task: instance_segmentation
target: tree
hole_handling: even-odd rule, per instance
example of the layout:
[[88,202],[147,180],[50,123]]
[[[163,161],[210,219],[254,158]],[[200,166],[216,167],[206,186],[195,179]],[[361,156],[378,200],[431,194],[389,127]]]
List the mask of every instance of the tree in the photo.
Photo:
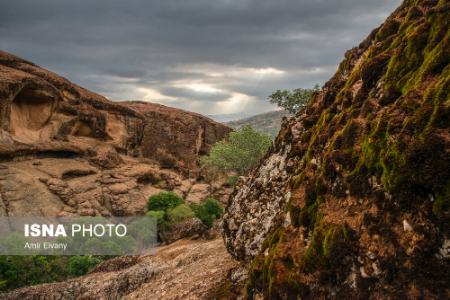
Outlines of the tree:
[[88,271],[101,262],[101,260],[95,257],[89,256],[74,256],[69,259],[69,273],[73,276],[80,276],[85,275]]
[[191,205],[192,210],[195,214],[195,216],[201,220],[203,224],[207,226],[208,228],[212,227],[214,221],[219,218],[223,213],[223,209],[221,205],[218,201],[211,197],[210,196],[207,200],[199,204],[195,204],[195,203]]
[[177,195],[176,193],[172,192],[161,192],[157,194],[149,197],[147,205],[149,211],[166,211],[169,209],[174,208],[179,205],[184,203],[184,200]]
[[251,126],[247,125],[240,129],[230,133],[229,140],[216,143],[210,150],[209,156],[202,157],[201,161],[203,165],[223,171],[235,171],[241,175],[253,167],[261,158],[265,154],[272,142],[270,136],[256,132]]
[[287,90],[278,90],[270,95],[268,98],[271,103],[276,104],[280,107],[283,108],[291,113],[296,113],[309,102],[313,94],[319,90],[319,86],[315,85],[313,89],[305,89],[299,88],[291,91]]

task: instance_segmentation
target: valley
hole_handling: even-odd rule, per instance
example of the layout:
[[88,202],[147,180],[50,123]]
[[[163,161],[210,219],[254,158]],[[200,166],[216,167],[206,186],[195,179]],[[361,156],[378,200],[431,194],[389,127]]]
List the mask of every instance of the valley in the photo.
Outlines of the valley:
[[[87,257],[86,268],[63,278],[7,288],[8,280],[1,279],[1,299],[345,299],[446,299],[450,297],[450,18],[450,2],[441,0],[405,1],[357,46],[346,52],[335,73],[298,113],[291,116],[279,111],[225,124],[219,123],[199,114],[143,101],[113,101],[83,88],[54,73],[7,52],[0,52],[0,216],[123,216],[146,215],[158,219],[159,245],[152,254],[101,258]],[[241,170],[222,158],[230,146],[238,153],[239,147],[257,144],[261,141],[262,157],[256,156],[256,164]],[[249,124],[273,137],[262,139],[247,127],[247,136],[239,135],[238,128]],[[208,170],[204,157],[212,153],[218,155],[209,159],[227,171]],[[282,74],[272,69],[264,69],[265,73]],[[239,161],[230,154],[228,160]]]

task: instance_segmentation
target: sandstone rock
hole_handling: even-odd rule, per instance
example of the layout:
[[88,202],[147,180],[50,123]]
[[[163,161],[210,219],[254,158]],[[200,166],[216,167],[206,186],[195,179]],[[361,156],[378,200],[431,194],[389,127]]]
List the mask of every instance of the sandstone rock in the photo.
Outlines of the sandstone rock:
[[[225,138],[231,129],[200,115],[159,105],[147,103],[117,103],[84,89],[53,73],[5,52],[0,52],[0,156],[5,175],[0,174],[1,188],[6,191],[2,196],[3,206],[7,213],[20,214],[54,215],[75,213],[102,215],[116,214],[127,215],[144,212],[148,196],[160,191],[177,189],[181,196],[187,195],[186,175],[198,173],[198,156],[205,154],[211,145]],[[161,170],[160,166],[167,158],[155,155],[162,151],[172,158],[180,170]],[[39,195],[46,196],[49,200],[45,200]]]
[[111,193],[114,194],[124,194],[138,186],[136,182],[132,180],[133,181],[129,181],[122,183],[118,183],[111,185],[108,187]]
[[[0,60],[0,155],[11,157],[25,154],[30,155],[53,152],[62,156],[73,155],[93,155],[92,162],[106,168],[112,168],[123,162],[116,151],[133,156],[142,156],[164,163],[169,156],[182,170],[185,174],[197,172],[198,166],[197,162],[200,155],[204,155],[214,143],[225,138],[231,129],[200,115],[156,104],[140,102],[112,102],[101,96],[84,89],[53,73],[25,60],[1,51]],[[167,154],[161,157],[156,154],[162,151]]]
[[205,200],[210,194],[209,188],[210,190],[210,188],[208,184],[196,184],[191,187],[191,188],[188,193],[185,200],[190,203],[199,203],[203,200]]
[[197,218],[193,218],[182,222],[171,225],[169,229],[159,234],[163,242],[167,243],[171,243],[180,239],[184,238],[197,236],[198,237],[206,231],[206,226]]
[[95,157],[91,158],[90,161],[95,164],[107,169],[110,169],[118,166],[123,163],[123,160],[119,154],[113,149],[106,147],[101,147],[101,148],[95,150],[96,154]]

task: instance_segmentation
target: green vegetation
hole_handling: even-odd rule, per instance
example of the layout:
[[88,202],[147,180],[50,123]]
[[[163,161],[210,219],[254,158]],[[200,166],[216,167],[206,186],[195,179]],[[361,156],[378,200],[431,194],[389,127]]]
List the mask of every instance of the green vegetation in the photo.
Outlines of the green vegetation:
[[298,88],[291,91],[287,90],[278,90],[270,95],[268,98],[271,103],[276,104],[280,107],[291,113],[296,113],[310,101],[314,93],[319,90],[319,86],[315,85],[313,89],[306,89]]
[[39,255],[35,256],[0,256],[0,290],[8,290],[30,285],[59,281],[62,281],[72,277],[84,275],[97,264],[102,261],[100,258],[88,256],[46,256]]
[[69,258],[69,274],[73,276],[80,276],[85,274],[90,270],[96,265],[100,263],[101,261],[99,258],[91,256],[74,256]]
[[191,207],[194,212],[196,217],[200,219],[207,227],[211,227],[213,224],[214,220],[218,219],[223,213],[223,209],[219,202],[213,198],[210,197],[202,203],[198,204],[192,204]]
[[339,263],[348,246],[349,240],[348,233],[345,225],[320,224],[314,228],[314,229],[311,241],[301,261],[301,268],[306,272],[312,272],[321,269],[328,269]]
[[[288,208],[294,229],[278,227],[267,238],[262,253],[252,261],[249,290],[262,291],[267,298],[298,298],[298,287],[314,277],[321,282],[339,283],[348,265],[343,264],[342,258],[355,249],[353,231],[345,224],[335,224],[330,222],[343,222],[325,214],[331,209],[322,204],[329,201],[328,195],[333,195],[333,201],[350,195],[361,204],[365,201],[379,201],[378,205],[389,207],[394,202],[404,212],[424,211],[443,233],[449,232],[450,216],[450,182],[448,170],[450,162],[446,146],[450,106],[450,21],[447,1],[434,1],[428,2],[412,0],[395,17],[391,18],[377,31],[361,44],[361,49],[348,51],[336,74],[327,84],[323,97],[317,97],[308,109],[308,115],[302,123],[307,130],[300,138],[298,154],[301,159],[292,174],[291,186],[293,191]],[[298,232],[299,227],[311,234],[307,249],[302,244]],[[287,94],[278,93],[278,99],[287,98]],[[342,185],[332,185],[342,179]]]
[[149,211],[166,211],[171,208],[174,208],[184,202],[183,199],[173,192],[162,192],[157,194],[150,197],[149,197],[147,206]]
[[267,236],[261,248],[266,250],[267,255],[262,256],[262,255],[256,257],[252,262],[250,268],[250,282],[249,286],[253,286],[257,285],[264,286],[271,296],[272,292],[272,288],[274,281],[276,258],[279,246],[283,243],[285,239],[285,235],[284,228],[280,227],[271,234]]
[[170,223],[176,223],[184,221],[191,218],[195,217],[195,215],[191,208],[186,204],[181,204],[176,207],[167,211],[167,217]]
[[229,140],[216,143],[210,150],[209,156],[202,157],[201,163],[210,168],[215,168],[222,171],[234,171],[239,174],[243,174],[249,170],[261,159],[268,149],[272,142],[269,136],[259,133],[249,126],[245,126],[240,129],[230,133]]
[[146,216],[152,217],[156,219],[157,221],[158,228],[161,228],[163,225],[165,221],[164,219],[165,215],[165,212],[163,211],[158,211],[160,210],[152,211],[153,210],[146,212]]
[[197,218],[201,220],[204,225],[211,227],[214,221],[219,218],[223,213],[223,209],[221,205],[218,201],[211,197],[199,204],[193,204],[189,205],[179,196],[172,192],[162,192],[149,198],[148,209],[152,208],[155,210],[149,210],[146,214],[147,216],[156,218],[158,223],[158,230],[160,233],[169,229],[171,225],[182,222],[188,219]]
[[225,183],[229,186],[231,187],[235,187],[236,186],[239,179],[239,176],[231,175],[233,176],[228,176]]

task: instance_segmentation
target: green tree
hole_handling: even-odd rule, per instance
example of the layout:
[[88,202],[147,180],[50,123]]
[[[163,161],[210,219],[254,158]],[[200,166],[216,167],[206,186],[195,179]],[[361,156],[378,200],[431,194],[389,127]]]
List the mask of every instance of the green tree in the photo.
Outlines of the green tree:
[[276,104],[280,107],[283,108],[291,113],[296,113],[309,102],[313,94],[319,90],[319,86],[315,85],[313,89],[305,89],[299,88],[291,91],[287,90],[278,90],[270,95],[268,98],[271,103]]
[[91,269],[96,265],[101,262],[101,260],[95,257],[89,256],[74,256],[69,259],[69,273],[73,276],[79,276],[84,275]]
[[49,282],[65,280],[69,277],[68,266],[68,256],[48,256],[36,255],[34,256],[0,256],[0,290],[7,290],[17,288],[24,286]]
[[172,192],[162,192],[157,194],[150,197],[149,197],[147,206],[149,211],[164,211],[164,212],[171,208],[175,208],[177,206],[184,203],[183,199],[179,197],[176,193]]
[[211,149],[208,156],[202,157],[201,161],[203,165],[223,171],[235,171],[242,174],[252,168],[262,157],[266,152],[271,144],[271,140],[270,136],[256,132],[251,126],[247,125],[240,129],[230,133],[229,140],[216,143]]
[[218,219],[223,213],[223,209],[221,205],[218,201],[211,197],[208,198],[208,199],[203,202],[199,204],[192,204],[191,207],[194,212],[196,217],[200,219],[207,227],[211,227],[213,224],[214,220]]

